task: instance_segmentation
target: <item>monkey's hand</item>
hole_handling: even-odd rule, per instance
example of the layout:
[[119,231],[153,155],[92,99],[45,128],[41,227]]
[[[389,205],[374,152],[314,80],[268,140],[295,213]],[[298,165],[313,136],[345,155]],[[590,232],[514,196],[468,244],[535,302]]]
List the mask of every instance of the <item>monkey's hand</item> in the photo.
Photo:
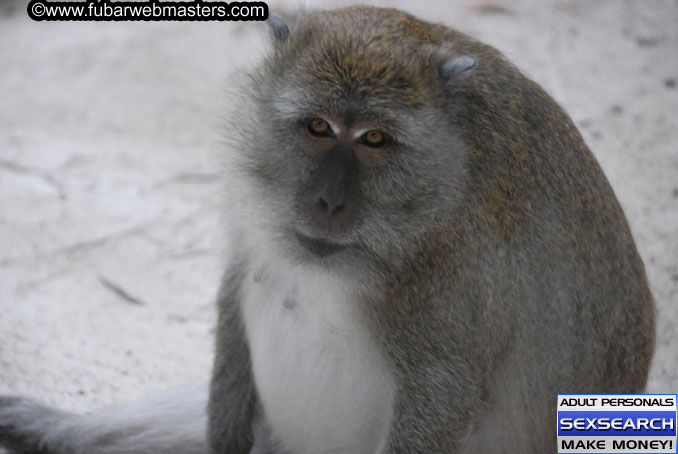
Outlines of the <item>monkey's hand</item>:
[[54,452],[47,449],[46,444],[52,429],[69,416],[66,414],[42,404],[32,399],[16,396],[8,396],[0,395],[0,446],[9,449],[16,454],[48,454]]

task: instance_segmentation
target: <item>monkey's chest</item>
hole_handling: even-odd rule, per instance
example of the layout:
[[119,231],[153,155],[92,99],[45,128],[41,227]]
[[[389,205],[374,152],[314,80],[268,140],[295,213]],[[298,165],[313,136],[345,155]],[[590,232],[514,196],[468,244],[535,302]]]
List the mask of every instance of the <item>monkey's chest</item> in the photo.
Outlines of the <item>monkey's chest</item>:
[[271,426],[274,438],[286,449],[296,454],[315,453],[376,453],[386,440],[392,404],[393,382],[358,316],[354,301],[339,280],[324,274],[280,267],[252,269],[243,288],[243,315],[251,353],[254,378],[267,422]]

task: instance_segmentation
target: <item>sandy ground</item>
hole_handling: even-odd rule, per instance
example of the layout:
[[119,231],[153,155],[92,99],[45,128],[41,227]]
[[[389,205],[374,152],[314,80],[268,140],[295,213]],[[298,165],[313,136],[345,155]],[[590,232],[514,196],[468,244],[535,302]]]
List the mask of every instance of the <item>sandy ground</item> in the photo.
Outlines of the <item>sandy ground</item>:
[[[207,379],[211,362],[214,315],[212,304],[221,267],[220,221],[219,205],[229,197],[220,192],[219,178],[220,137],[229,135],[229,126],[221,119],[229,107],[228,84],[230,75],[254,64],[263,53],[266,30],[262,23],[36,23],[27,18],[23,1],[0,3],[0,378],[0,392],[27,393],[74,411],[87,411],[174,385]],[[448,23],[500,48],[565,106],[580,128],[608,176],[628,216],[647,269],[659,312],[657,346],[648,389],[653,392],[678,391],[678,60],[678,1],[541,1],[493,2],[465,0],[379,3],[404,8],[423,17]],[[287,12],[297,3],[280,1],[271,4]],[[322,8],[346,3],[315,2]]]

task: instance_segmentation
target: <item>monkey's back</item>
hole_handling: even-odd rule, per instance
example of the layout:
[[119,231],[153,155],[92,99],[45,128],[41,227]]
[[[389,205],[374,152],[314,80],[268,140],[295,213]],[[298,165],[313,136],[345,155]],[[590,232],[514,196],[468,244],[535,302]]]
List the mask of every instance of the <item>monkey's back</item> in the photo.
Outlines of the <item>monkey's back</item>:
[[[410,332],[409,342],[426,347],[399,362],[401,374],[441,372],[431,365],[451,363],[481,380],[474,393],[454,396],[461,414],[476,421],[464,442],[465,452],[529,452],[553,450],[556,393],[636,393],[644,391],[654,344],[654,305],[643,266],[623,212],[603,172],[570,118],[546,92],[520,72],[496,50],[449,29],[443,29],[444,42],[455,54],[472,56],[477,62],[474,72],[448,97],[450,119],[469,148],[462,199],[446,224],[430,234],[407,266],[390,282],[386,323],[395,338],[386,344],[396,344],[396,333]],[[450,371],[435,380],[442,386],[455,387],[462,376]]]
[[[518,313],[533,316],[532,322],[522,324],[525,331],[534,330],[534,349],[542,350],[552,338],[554,373],[579,392],[641,392],[644,388],[654,343],[654,307],[644,269],[623,211],[599,165],[570,118],[555,101],[536,84],[523,76],[509,64],[499,61],[483,79],[483,70],[479,68],[477,92],[485,102],[478,103],[472,86],[467,93],[471,116],[467,131],[474,146],[468,174],[485,176],[471,180],[469,188],[476,202],[479,194],[482,200],[473,210],[480,210],[490,220],[495,238],[502,238],[511,249],[513,258],[534,281],[526,283],[523,303]],[[562,365],[558,366],[557,352],[563,353]],[[483,127],[491,124],[490,135]],[[542,330],[551,327],[551,334]]]

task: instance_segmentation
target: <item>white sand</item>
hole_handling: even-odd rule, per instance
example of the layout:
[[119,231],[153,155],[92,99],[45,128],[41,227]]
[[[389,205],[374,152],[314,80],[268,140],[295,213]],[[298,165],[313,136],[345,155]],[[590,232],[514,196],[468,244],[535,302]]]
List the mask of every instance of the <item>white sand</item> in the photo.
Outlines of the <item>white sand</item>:
[[[36,23],[27,18],[21,0],[0,4],[0,392],[27,393],[74,411],[86,411],[182,383],[206,380],[210,369],[214,315],[212,304],[220,272],[219,205],[225,196],[220,194],[218,156],[224,152],[217,138],[230,132],[218,115],[228,109],[228,97],[222,95],[230,73],[257,62],[266,33],[261,23]],[[678,86],[678,4],[674,1],[523,1],[500,3],[506,10],[483,10],[483,0],[463,0],[459,2],[427,1],[408,6],[406,1],[384,2],[433,20],[444,21],[500,48],[567,108],[607,173],[627,214],[645,263],[658,308],[658,336],[649,392],[678,391]],[[113,291],[110,284],[122,289],[142,304],[134,304]],[[273,2],[285,10],[290,2]],[[318,2],[322,7],[340,3]]]

